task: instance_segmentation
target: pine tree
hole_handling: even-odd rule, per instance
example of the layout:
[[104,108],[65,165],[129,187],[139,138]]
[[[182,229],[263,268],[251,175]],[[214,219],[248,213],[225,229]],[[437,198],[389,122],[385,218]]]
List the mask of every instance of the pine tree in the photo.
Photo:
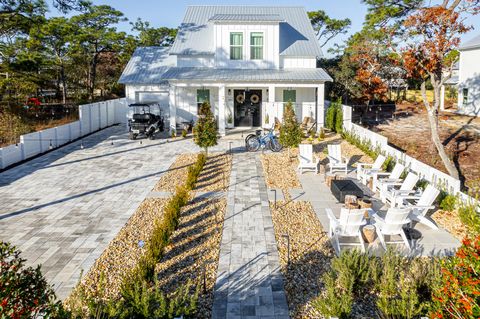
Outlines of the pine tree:
[[280,128],[280,134],[279,141],[283,146],[288,148],[290,155],[290,148],[294,147],[298,147],[301,142],[303,138],[303,133],[295,115],[292,103],[288,102],[285,107],[283,118],[283,122]]
[[204,102],[201,106],[199,110],[199,118],[194,128],[194,142],[200,147],[205,149],[205,153],[208,155],[208,147],[211,147],[217,145],[218,136],[217,133],[217,127],[215,118],[211,110],[211,106],[208,102]]

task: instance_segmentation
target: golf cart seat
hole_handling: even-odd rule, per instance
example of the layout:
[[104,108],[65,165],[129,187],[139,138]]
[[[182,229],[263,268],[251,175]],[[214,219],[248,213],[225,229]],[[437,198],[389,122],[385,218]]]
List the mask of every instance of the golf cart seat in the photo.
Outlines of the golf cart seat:
[[149,113],[142,114],[136,113],[135,115],[134,113],[132,117],[135,122],[149,122],[149,121],[154,119],[155,117],[153,114]]

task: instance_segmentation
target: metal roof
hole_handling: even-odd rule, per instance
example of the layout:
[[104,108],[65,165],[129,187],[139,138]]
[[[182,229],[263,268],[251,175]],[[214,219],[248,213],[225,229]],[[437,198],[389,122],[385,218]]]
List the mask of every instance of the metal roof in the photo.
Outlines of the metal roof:
[[280,15],[276,14],[216,14],[208,20],[210,21],[219,22],[281,22],[285,21]]
[[167,80],[209,81],[214,82],[241,82],[245,81],[252,82],[294,82],[331,81],[333,80],[322,68],[310,69],[227,69],[205,68],[183,67],[172,67],[162,75],[162,79]]
[[123,84],[136,83],[140,84],[147,83],[163,84],[167,82],[162,79],[162,75],[171,67],[176,66],[176,56],[169,56],[169,47],[138,47],[133,54],[122,74],[118,82]]
[[466,50],[480,48],[480,35],[477,35],[477,36],[460,46],[460,50]]
[[323,57],[322,51],[304,7],[255,6],[189,6],[187,10],[183,21],[179,28],[177,36],[170,53],[180,55],[191,55],[195,54],[206,55],[210,55],[214,54],[214,41],[213,30],[214,24],[208,20],[217,15],[226,15],[230,16],[235,15],[249,16],[258,15],[270,16],[277,15],[283,18],[285,22],[279,22],[280,36],[280,55],[289,56],[314,57]]

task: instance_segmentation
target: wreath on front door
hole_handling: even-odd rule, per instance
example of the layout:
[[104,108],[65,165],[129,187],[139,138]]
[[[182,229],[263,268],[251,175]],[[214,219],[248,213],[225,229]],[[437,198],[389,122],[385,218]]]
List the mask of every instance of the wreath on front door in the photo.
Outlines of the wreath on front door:
[[260,99],[260,97],[256,94],[252,94],[250,98],[250,101],[254,104],[255,104],[259,103]]
[[245,100],[245,96],[242,94],[240,94],[236,96],[236,100],[239,104],[243,104]]

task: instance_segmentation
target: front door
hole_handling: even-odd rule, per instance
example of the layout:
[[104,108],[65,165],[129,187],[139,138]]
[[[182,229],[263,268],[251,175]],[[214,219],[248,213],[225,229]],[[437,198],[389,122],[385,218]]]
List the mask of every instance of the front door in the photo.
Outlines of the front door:
[[262,90],[251,90],[247,91],[243,90],[234,90],[234,122],[235,126],[240,126],[257,127],[261,125],[261,114]]

